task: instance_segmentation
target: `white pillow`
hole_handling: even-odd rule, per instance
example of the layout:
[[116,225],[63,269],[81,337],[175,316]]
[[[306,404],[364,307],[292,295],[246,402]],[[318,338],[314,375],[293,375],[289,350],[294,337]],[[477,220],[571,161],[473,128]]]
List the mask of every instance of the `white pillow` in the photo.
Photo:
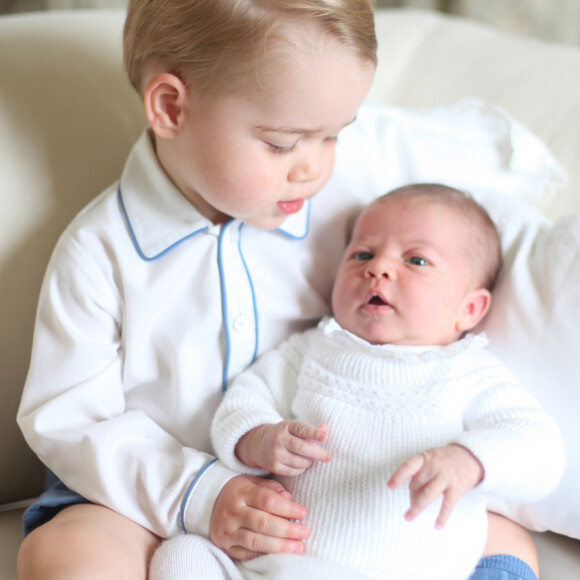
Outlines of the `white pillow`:
[[541,141],[502,111],[475,100],[452,107],[422,112],[377,105],[362,107],[356,122],[341,133],[333,179],[359,195],[365,202],[402,184],[424,181],[435,181],[469,190],[485,206],[496,223],[502,239],[504,263],[493,298],[491,311],[481,325],[490,338],[490,346],[559,423],[565,442],[567,463],[562,481],[554,492],[536,504],[522,505],[494,501],[492,508],[535,531],[550,530],[580,539],[580,454],[575,450],[580,438],[580,216],[565,217],[552,225],[532,204],[542,205],[565,179],[564,172]]
[[528,505],[493,500],[489,508],[507,516],[528,528],[537,531],[549,530],[580,539],[580,454],[577,450],[580,432],[580,215],[565,217],[550,225],[537,211],[516,199],[489,195],[477,196],[496,223],[502,239],[504,262],[493,297],[491,311],[479,327],[490,337],[490,347],[516,375],[523,384],[558,422],[564,439],[567,465],[557,490],[538,502]]
[[428,110],[412,110],[382,105],[365,104],[358,112],[356,122],[345,128],[339,136],[333,178],[343,187],[358,195],[366,202],[396,187],[412,182],[434,181],[465,189],[493,189],[522,198],[537,206],[545,203],[553,193],[566,179],[564,172],[543,143],[527,129],[502,110],[471,98],[451,107],[444,107]]

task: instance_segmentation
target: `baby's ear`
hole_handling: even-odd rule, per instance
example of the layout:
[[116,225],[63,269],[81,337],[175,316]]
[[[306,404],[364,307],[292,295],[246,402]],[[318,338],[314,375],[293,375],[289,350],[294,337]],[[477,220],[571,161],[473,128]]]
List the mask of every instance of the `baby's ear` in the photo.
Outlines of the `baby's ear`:
[[464,301],[463,306],[456,324],[456,329],[461,332],[464,332],[472,329],[480,322],[488,311],[491,304],[491,294],[487,289],[481,288],[469,292]]
[[144,91],[144,105],[147,118],[152,129],[157,136],[167,138],[172,138],[176,136],[184,116],[184,110],[188,97],[188,90],[184,83],[178,76],[168,73],[160,73],[150,79]]

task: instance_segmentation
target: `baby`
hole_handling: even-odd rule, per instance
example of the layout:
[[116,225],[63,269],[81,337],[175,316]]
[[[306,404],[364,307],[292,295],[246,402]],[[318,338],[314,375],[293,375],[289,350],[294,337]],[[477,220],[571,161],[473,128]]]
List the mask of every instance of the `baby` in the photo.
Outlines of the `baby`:
[[326,578],[433,578],[465,580],[472,572],[484,549],[487,529],[486,494],[494,494],[527,502],[538,500],[555,486],[562,471],[563,448],[557,425],[486,348],[486,336],[467,334],[483,319],[491,304],[491,291],[501,262],[498,234],[486,211],[465,193],[436,183],[402,187],[372,202],[359,216],[337,272],[332,297],[334,319],[324,319],[317,328],[295,335],[238,377],[227,393],[214,419],[212,431],[216,453],[231,468],[253,475],[275,474],[296,500],[311,508],[307,521],[310,532],[304,556],[266,555],[243,564],[216,577],[241,577]]

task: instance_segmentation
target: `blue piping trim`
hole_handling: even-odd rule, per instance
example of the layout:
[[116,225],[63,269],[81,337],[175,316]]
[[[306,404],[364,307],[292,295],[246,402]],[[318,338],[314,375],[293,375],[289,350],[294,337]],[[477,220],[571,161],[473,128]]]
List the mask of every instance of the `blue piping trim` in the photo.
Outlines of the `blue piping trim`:
[[189,533],[188,532],[185,526],[185,507],[195,486],[201,477],[218,459],[216,458],[210,462],[203,467],[202,469],[196,476],[189,487],[186,493],[180,509],[180,521],[182,529],[185,533]]
[[165,249],[155,256],[149,257],[144,254],[140,247],[133,229],[130,222],[122,196],[120,184],[118,185],[118,195],[123,215],[129,229],[129,232],[138,255],[145,261],[153,261],[162,257],[176,247],[183,243],[183,242],[196,235],[209,230],[207,226],[193,232],[182,238]]
[[224,327],[226,343],[226,352],[222,380],[222,393],[225,393],[227,386],[227,381],[229,370],[231,351],[231,341],[228,324],[228,310],[223,262],[223,238],[226,231],[232,222],[233,220],[226,223],[221,229],[218,241],[218,266],[220,277],[222,301],[222,315],[224,323]]
[[253,308],[254,314],[255,336],[255,345],[254,352],[252,358],[252,362],[256,361],[259,344],[258,317],[257,303],[256,300],[256,296],[252,279],[243,254],[241,247],[241,231],[245,225],[243,223],[240,228],[240,235],[238,241],[238,250],[240,254],[246,273],[249,282],[252,295]]

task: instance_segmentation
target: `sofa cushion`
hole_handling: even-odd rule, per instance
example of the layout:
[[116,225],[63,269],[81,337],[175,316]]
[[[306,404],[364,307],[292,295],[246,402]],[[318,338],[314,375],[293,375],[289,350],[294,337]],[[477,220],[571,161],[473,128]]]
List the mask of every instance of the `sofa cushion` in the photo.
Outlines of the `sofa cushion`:
[[[34,319],[40,286],[49,256],[60,233],[76,213],[103,189],[119,176],[130,148],[146,124],[139,99],[124,77],[120,56],[124,11],[59,12],[0,17],[0,194],[2,210],[0,214],[0,263],[2,298],[0,302],[0,351],[4,364],[0,365],[0,383],[2,387],[2,404],[0,408],[0,464],[4,470],[0,482],[0,504],[32,496],[41,491],[44,475],[43,468],[25,443],[15,420],[30,357]],[[19,477],[4,477],[7,468]]]

